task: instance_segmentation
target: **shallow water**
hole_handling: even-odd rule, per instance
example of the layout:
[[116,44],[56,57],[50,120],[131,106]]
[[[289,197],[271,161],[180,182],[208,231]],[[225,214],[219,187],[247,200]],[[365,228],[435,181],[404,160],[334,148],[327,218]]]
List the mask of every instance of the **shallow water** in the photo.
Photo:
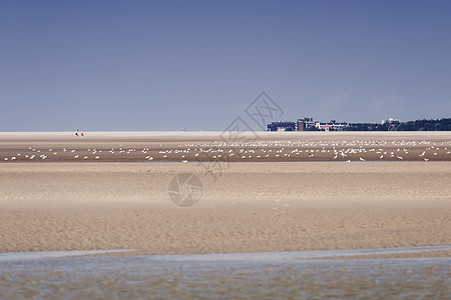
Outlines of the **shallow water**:
[[451,250],[451,245],[443,245],[441,246],[406,247],[402,248],[387,248],[365,249],[339,250],[322,250],[300,251],[272,252],[244,253],[207,254],[187,255],[171,255],[149,256],[149,259],[154,260],[179,261],[251,261],[274,262],[280,262],[297,260],[302,259],[327,258],[334,257],[341,257],[361,255],[392,254],[413,253],[426,251]]
[[[0,298],[7,298],[72,298],[122,298],[126,297],[143,298],[236,298],[311,298],[315,299],[332,298],[357,298],[376,299],[397,297],[419,299],[429,298],[444,299],[451,297],[451,258],[382,259],[362,260],[343,259],[331,260],[299,260],[299,258],[326,257],[324,251],[303,251],[253,254],[155,256],[97,257],[82,257],[19,259],[0,262]],[[385,250],[401,252],[420,250],[416,248],[386,249],[358,250],[370,253]],[[353,251],[329,251],[329,256],[357,254]]]
[[33,260],[45,258],[56,258],[61,257],[80,256],[100,254],[105,254],[122,252],[135,251],[130,249],[117,249],[113,250],[83,250],[61,251],[54,251],[32,252],[22,252],[4,253],[0,253],[0,262],[14,261]]

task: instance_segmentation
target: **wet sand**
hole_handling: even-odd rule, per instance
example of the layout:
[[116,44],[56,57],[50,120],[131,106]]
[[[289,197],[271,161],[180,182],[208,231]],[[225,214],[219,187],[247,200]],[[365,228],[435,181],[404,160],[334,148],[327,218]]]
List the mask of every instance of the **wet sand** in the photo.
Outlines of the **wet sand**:
[[64,162],[108,162],[181,161],[227,162],[321,161],[451,161],[451,134],[447,132],[314,132],[250,132],[240,133],[218,132],[99,132],[87,133],[84,138],[76,138],[71,132],[57,132],[53,133],[0,133],[0,163],[19,162]]

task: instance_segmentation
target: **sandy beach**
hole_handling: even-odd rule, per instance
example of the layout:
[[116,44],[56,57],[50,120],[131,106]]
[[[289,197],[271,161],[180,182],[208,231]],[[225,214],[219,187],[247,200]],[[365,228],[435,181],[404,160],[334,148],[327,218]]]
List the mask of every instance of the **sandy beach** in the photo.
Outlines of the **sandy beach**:
[[[108,249],[136,249],[143,254],[179,254],[257,252],[338,249],[354,249],[451,245],[451,156],[447,152],[450,148],[451,135],[447,133],[393,135],[353,134],[346,133],[327,137],[328,145],[324,146],[324,136],[269,135],[247,143],[246,155],[257,155],[248,150],[278,150],[285,148],[280,154],[289,153],[295,149],[306,151],[318,148],[330,156],[327,150],[346,153],[345,161],[291,161],[287,155],[283,161],[270,160],[235,162],[221,162],[212,167],[210,161],[196,162],[194,154],[198,144],[211,145],[218,137],[214,135],[189,133],[182,141],[179,133],[165,139],[156,134],[150,142],[148,136],[114,139],[90,136],[81,147],[80,140],[52,138],[48,136],[0,134],[1,154],[23,151],[21,156],[29,155],[26,150],[36,153],[55,152],[63,157],[62,149],[83,151],[113,148],[135,149],[127,155],[156,156],[153,161],[119,160],[74,162],[73,153],[70,158],[52,161],[47,160],[1,161],[0,166],[0,252]],[[191,207],[179,207],[172,202],[169,195],[169,184],[177,174],[187,173],[196,175],[202,184],[201,195],[197,204]],[[390,152],[392,148],[396,156],[404,156],[404,160],[358,160],[365,154],[381,151]],[[159,152],[174,151],[176,146],[187,163],[157,159]],[[425,151],[430,156],[430,161],[417,161],[413,158]],[[221,144],[215,149],[245,148]],[[436,256],[450,256],[449,251],[437,251]],[[345,139],[353,146],[334,145]],[[350,153],[356,149],[365,149],[357,153]],[[305,144],[307,140],[316,144]]]
[[41,299],[442,299],[451,299],[451,54],[451,1],[323,1],[132,1],[0,1],[1,26],[0,153],[0,300]]

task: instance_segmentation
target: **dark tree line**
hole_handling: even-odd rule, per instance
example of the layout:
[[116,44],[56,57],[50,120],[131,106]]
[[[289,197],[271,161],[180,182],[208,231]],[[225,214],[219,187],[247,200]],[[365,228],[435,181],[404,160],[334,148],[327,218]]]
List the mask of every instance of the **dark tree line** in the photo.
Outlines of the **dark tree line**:
[[451,118],[444,118],[442,119],[436,119],[438,120],[431,119],[429,120],[425,119],[413,121],[402,122],[398,124],[394,123],[389,124],[389,123],[382,124],[374,123],[352,123],[344,130],[351,131],[451,131]]
[[398,125],[395,129],[397,131],[451,131],[451,118],[442,118],[444,119],[436,120],[425,120],[427,119],[413,121],[403,122]]

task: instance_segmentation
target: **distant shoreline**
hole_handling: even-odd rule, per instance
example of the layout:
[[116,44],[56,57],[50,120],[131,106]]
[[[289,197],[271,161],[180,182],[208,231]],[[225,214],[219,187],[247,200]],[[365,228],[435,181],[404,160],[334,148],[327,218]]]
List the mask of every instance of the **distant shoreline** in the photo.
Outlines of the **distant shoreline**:
[[[451,131],[276,131],[262,131],[257,130],[253,131],[85,131],[86,137],[91,136],[99,137],[104,135],[109,136],[113,135],[122,136],[132,135],[133,136],[158,136],[167,135],[171,136],[184,135],[199,135],[218,136],[230,132],[246,135],[254,133],[264,136],[297,136],[302,135],[306,136],[317,135],[383,135],[391,136],[402,135],[451,135]],[[73,131],[28,131],[26,132],[0,132],[0,139],[3,137],[11,137],[16,136],[20,137],[29,136],[70,136],[76,138]]]

